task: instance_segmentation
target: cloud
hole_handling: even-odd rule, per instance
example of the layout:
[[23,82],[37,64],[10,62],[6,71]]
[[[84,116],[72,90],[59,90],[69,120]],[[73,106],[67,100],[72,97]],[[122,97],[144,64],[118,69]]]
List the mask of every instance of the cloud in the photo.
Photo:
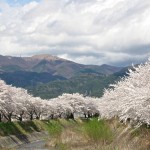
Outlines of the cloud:
[[140,0],[89,0],[42,0],[40,1],[29,1],[21,5],[11,5],[7,2],[0,2],[0,54],[7,55],[31,55],[43,53],[47,53],[60,56],[61,57],[81,63],[88,64],[102,64],[104,63],[116,65],[128,65],[132,62],[137,63],[144,61],[150,54],[150,34],[149,30],[150,22],[150,0],[144,0],[142,4]]

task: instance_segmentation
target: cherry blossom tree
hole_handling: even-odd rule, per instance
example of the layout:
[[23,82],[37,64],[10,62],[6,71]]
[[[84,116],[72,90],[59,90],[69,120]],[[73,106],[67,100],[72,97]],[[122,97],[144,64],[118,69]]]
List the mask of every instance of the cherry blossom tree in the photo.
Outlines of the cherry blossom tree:
[[13,93],[14,94],[12,89],[14,89],[10,86],[8,86],[3,82],[4,83],[0,82],[2,83],[1,86],[1,93],[0,97],[1,101],[1,113],[4,117],[6,120],[11,121],[12,121],[12,117],[16,109],[16,103],[15,103],[13,98],[12,97]]
[[142,64],[137,67],[134,67],[134,70],[129,70],[128,77],[125,77],[120,80],[117,84],[113,85],[110,85],[114,88],[112,89],[105,90],[104,95],[99,102],[99,109],[102,116],[107,118],[111,118],[117,116],[122,120],[124,121],[129,120],[136,122],[150,124],[150,59],[149,61],[142,65]]

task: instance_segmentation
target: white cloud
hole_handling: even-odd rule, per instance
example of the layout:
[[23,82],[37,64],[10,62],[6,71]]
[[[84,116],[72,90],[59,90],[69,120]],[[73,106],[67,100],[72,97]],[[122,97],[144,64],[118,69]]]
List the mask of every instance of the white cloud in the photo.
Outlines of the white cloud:
[[48,53],[53,54],[76,61],[76,62],[90,64],[100,64],[105,63],[125,65],[126,64],[131,63],[131,61],[138,62],[145,60],[150,53],[150,34],[149,30],[150,22],[150,0],[145,0],[141,1],[137,0],[81,0],[42,0],[39,2],[33,1],[24,5],[9,6],[9,4],[0,1],[0,53],[6,55],[30,55],[38,53]]

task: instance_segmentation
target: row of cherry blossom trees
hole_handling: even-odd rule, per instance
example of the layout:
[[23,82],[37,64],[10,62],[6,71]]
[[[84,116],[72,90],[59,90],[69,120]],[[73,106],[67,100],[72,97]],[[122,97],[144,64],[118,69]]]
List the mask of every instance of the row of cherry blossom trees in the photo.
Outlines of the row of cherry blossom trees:
[[129,120],[136,122],[143,123],[150,125],[150,60],[142,65],[140,65],[132,70],[129,70],[129,76],[123,78],[118,82],[114,85],[111,85],[112,88],[105,90],[102,98],[85,97],[79,94],[64,94],[56,98],[48,100],[43,100],[38,97],[34,97],[27,93],[25,89],[20,88],[16,88],[9,85],[6,85],[4,81],[0,80],[0,121],[12,121],[12,119],[16,119],[22,121],[22,120],[45,119],[62,118],[60,117],[66,118],[70,118],[74,119],[74,117],[84,116],[86,118],[97,116],[104,118],[108,118],[117,117],[124,121]]
[[86,99],[83,95],[77,94],[64,94],[60,96],[57,98],[49,100],[42,100],[42,99],[38,97],[34,97],[27,93],[27,90],[20,88],[13,87],[9,85],[6,85],[4,81],[0,80],[0,121],[12,121],[12,119],[16,119],[21,121],[23,120],[44,119],[62,118],[61,117],[67,118],[71,118],[73,119],[79,115],[81,116],[82,115],[86,117],[91,117],[94,115],[98,115],[99,112],[96,104],[96,100],[94,98],[86,97]]

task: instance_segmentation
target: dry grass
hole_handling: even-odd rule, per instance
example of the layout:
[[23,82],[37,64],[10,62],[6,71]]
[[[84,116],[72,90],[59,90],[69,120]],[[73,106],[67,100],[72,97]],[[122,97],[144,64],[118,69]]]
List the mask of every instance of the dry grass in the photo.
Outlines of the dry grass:
[[[109,125],[109,130],[110,128],[113,135],[110,139],[105,138],[107,139],[103,140],[101,136],[98,141],[97,138],[96,138],[95,142],[88,134],[88,132],[84,132],[85,126],[87,127],[87,122],[85,122],[81,120],[76,121],[71,121],[69,122],[65,120],[61,121],[59,120],[63,128],[61,134],[57,137],[51,138],[47,144],[47,146],[52,147],[52,146],[56,148],[58,150],[150,150],[150,129],[149,129],[145,127],[141,127],[137,129],[134,129],[126,125],[120,123],[116,120],[110,120],[103,124],[105,126]],[[97,131],[98,136],[96,134],[96,137],[100,137],[98,132],[102,132],[97,127]],[[90,126],[89,129],[92,127],[92,123]],[[94,132],[94,137],[95,135],[95,130],[93,130]]]

